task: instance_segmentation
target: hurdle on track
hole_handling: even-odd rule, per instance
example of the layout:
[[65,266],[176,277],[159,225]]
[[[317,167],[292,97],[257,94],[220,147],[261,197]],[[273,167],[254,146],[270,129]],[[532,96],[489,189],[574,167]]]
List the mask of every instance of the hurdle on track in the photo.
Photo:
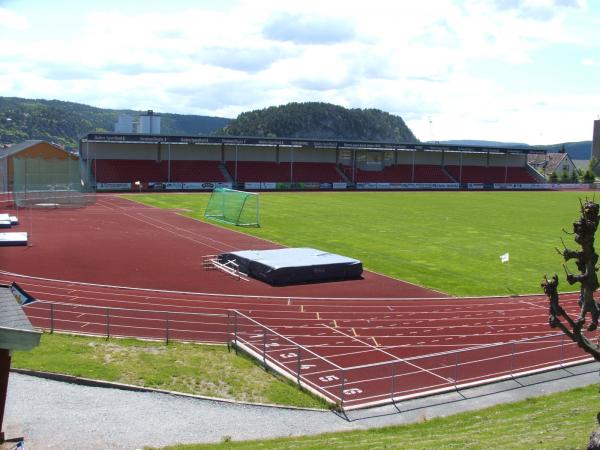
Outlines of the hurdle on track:
[[203,266],[204,270],[219,270],[229,275],[238,280],[249,281],[249,279],[246,274],[245,274],[239,270],[239,266],[235,261],[231,260],[225,263],[218,262],[218,255],[205,255],[203,258]]

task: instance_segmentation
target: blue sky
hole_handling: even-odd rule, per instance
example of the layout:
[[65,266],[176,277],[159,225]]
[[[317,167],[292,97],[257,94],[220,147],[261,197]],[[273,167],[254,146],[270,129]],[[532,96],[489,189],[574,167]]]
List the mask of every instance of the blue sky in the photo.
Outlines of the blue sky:
[[320,101],[361,108],[377,108],[402,116],[420,140],[481,139],[540,144],[591,139],[593,120],[600,116],[600,0],[502,0],[338,1],[235,0],[205,1],[85,1],[0,0],[0,95],[73,101],[97,106],[233,117],[244,111],[297,101]]

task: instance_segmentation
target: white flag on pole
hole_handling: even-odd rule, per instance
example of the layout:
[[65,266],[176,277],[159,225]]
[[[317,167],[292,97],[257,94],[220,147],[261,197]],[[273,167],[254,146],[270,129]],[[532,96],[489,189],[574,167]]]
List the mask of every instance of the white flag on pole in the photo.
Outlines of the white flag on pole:
[[507,251],[507,253],[500,255],[500,257],[501,263],[505,263],[509,262],[509,254]]

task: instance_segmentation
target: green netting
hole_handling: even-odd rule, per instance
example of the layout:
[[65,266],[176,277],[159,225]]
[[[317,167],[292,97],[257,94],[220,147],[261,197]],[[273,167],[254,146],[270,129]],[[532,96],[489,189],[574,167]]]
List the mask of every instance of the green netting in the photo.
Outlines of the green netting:
[[15,157],[13,161],[13,194],[16,205],[20,207],[83,207],[95,201],[95,194],[90,181],[90,170],[85,163],[78,159],[68,158],[63,159],[25,158]]
[[0,211],[4,208],[12,207],[13,203],[11,194],[8,188],[7,162],[7,158],[0,158]]
[[223,188],[216,188],[212,193],[205,212],[204,217],[214,220],[239,226],[259,226],[259,198],[258,194],[239,191]]
[[4,193],[8,192],[8,188],[7,167],[7,158],[0,158],[0,193]]

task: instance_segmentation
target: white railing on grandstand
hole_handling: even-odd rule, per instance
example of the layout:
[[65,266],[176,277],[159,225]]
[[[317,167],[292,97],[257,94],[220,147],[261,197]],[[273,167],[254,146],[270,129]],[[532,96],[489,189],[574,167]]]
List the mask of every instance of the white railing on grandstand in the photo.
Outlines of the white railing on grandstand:
[[459,392],[465,388],[497,381],[514,379],[529,374],[586,362],[592,360],[561,333],[554,333],[544,336],[501,343],[497,343],[407,358],[400,358],[382,350],[392,360],[376,363],[343,367],[236,310],[231,310],[228,319],[231,345],[246,351],[264,364],[339,407],[342,411],[379,405],[390,404],[416,397],[451,391]]

